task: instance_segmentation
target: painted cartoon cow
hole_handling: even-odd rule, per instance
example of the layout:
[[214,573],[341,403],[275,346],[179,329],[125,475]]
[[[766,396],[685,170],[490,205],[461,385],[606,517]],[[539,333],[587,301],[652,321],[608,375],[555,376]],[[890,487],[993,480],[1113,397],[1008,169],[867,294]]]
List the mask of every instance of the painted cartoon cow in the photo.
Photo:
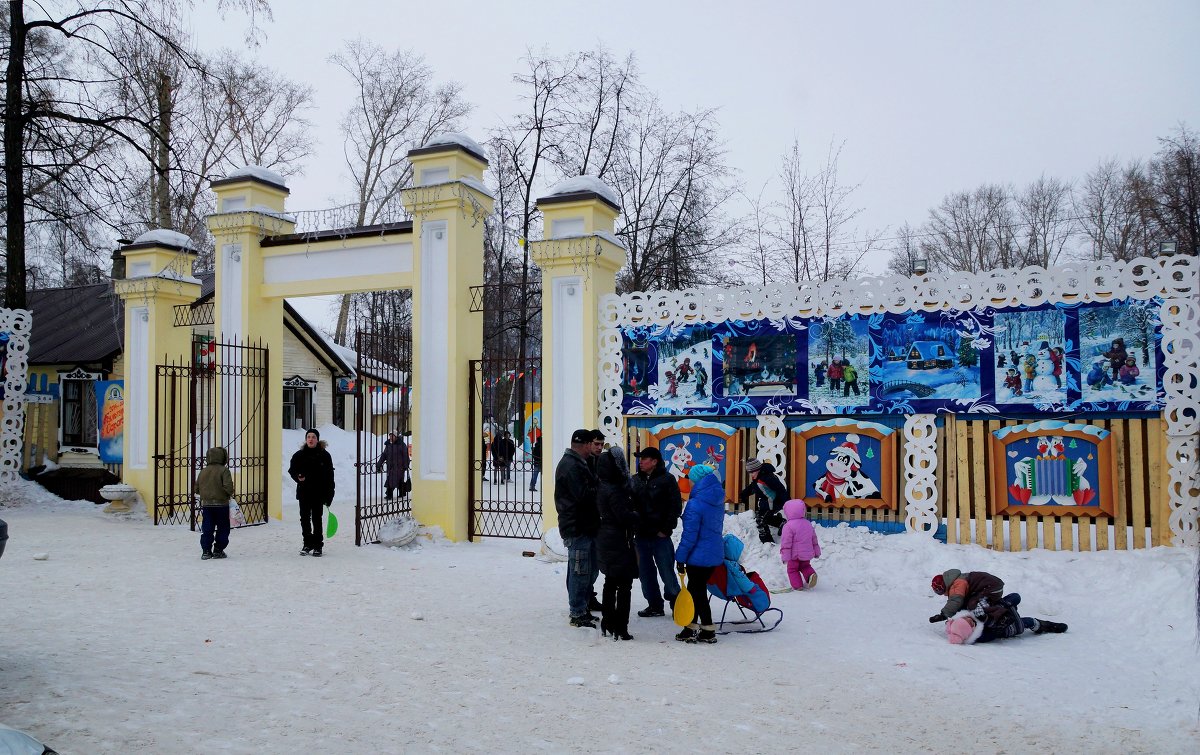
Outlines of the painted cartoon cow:
[[813,483],[816,495],[831,503],[837,499],[854,498],[861,499],[879,497],[879,489],[875,482],[862,472],[862,465],[857,446],[861,440],[857,434],[848,434],[844,442],[831,450],[830,457],[826,463],[827,472]]

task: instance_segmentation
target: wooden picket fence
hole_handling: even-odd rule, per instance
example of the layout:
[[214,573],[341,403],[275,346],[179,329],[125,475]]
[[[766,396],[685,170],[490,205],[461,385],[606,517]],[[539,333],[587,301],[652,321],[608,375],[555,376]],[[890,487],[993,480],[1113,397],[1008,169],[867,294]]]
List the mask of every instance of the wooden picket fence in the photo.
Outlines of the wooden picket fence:
[[1123,550],[1170,544],[1165,424],[1161,418],[1075,420],[1112,432],[1118,481],[1115,516],[990,515],[993,493],[989,482],[992,462],[988,449],[988,435],[1000,428],[1024,424],[1020,421],[947,418],[940,434],[939,490],[949,543],[972,543],[997,550],[1019,551],[1036,548],[1083,551]]
[[[992,488],[989,475],[992,463],[988,442],[990,433],[1003,427],[1025,424],[1029,420],[965,419],[943,414],[944,425],[938,428],[938,460],[939,508],[948,543],[973,544],[997,550],[1021,551],[1035,548],[1078,551],[1130,550],[1170,544],[1165,424],[1161,417],[1073,420],[1112,432],[1118,473],[1115,516],[1025,515],[991,515]],[[810,507],[808,518],[855,524],[886,523],[889,529],[902,528],[906,515],[902,502],[896,509]],[[756,455],[754,429],[739,429],[747,455]],[[628,439],[630,449],[642,446],[649,438],[646,433],[633,430]],[[897,478],[903,496],[903,462],[906,451],[901,440],[897,461]],[[738,476],[740,488],[749,483],[741,464],[734,461],[729,470]],[[730,511],[744,510],[736,501],[730,504]]]

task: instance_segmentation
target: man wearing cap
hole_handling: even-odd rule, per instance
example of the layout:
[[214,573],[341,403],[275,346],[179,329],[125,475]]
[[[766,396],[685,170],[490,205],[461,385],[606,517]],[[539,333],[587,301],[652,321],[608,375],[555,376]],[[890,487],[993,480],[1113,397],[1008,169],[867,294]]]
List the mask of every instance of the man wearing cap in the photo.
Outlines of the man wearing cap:
[[[664,597],[672,607],[680,587],[674,568],[674,547],[671,536],[682,510],[682,498],[676,478],[665,470],[660,450],[655,447],[647,447],[633,455],[638,459],[638,470],[632,481],[635,508],[640,516],[635,538],[642,592],[648,607],[637,612],[640,617],[653,617],[664,616]],[[664,582],[660,593],[658,577]]]
[[748,503],[751,496],[756,496],[755,517],[761,543],[773,543],[774,539],[769,526],[783,526],[782,506],[790,497],[785,487],[776,474],[773,465],[751,457],[745,463],[745,468],[751,479],[750,484],[740,492],[739,500],[744,504]]
[[568,552],[568,564],[566,582],[572,626],[595,628],[596,617],[589,612],[589,601],[594,595],[594,584],[599,574],[596,542],[600,521],[596,498],[598,483],[590,461],[593,457],[594,431],[580,428],[572,433],[570,449],[565,451],[555,470],[554,500],[559,522],[559,531]]

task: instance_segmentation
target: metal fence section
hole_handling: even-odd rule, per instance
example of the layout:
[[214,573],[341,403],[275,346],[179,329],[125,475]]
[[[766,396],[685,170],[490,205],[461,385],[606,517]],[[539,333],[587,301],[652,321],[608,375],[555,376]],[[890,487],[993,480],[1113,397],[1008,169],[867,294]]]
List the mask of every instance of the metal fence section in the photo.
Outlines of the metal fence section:
[[[354,396],[357,437],[355,470],[356,476],[355,545],[379,541],[380,528],[386,523],[411,514],[411,461],[412,449],[409,419],[411,411],[411,374],[412,352],[411,332],[376,333],[360,331],[356,333],[357,377]],[[398,454],[393,444],[403,444],[406,454]],[[401,457],[406,457],[410,462],[404,465]],[[394,440],[388,441],[391,433],[395,434]]]
[[268,415],[268,349],[260,344],[219,343],[203,338],[194,339],[190,354],[174,363],[156,365],[157,400],[154,431],[154,523],[186,523],[195,530],[199,503],[194,493],[195,477],[204,466],[207,450],[215,446],[225,447],[236,490],[235,498],[249,525],[267,522],[267,493],[270,476],[267,469]]
[[541,359],[492,359],[470,361],[470,422],[469,538],[492,537],[538,539],[542,532],[541,464],[535,457],[541,453]]

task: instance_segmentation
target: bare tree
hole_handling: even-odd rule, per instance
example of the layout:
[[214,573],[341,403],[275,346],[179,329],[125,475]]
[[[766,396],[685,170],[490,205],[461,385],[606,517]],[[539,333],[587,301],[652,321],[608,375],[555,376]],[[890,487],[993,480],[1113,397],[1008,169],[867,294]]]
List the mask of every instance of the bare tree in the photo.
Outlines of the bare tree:
[[1127,261],[1141,254],[1143,245],[1140,240],[1149,217],[1139,206],[1138,196],[1146,191],[1138,188],[1147,184],[1142,164],[1136,160],[1123,168],[1116,159],[1110,158],[1099,162],[1095,168],[1085,175],[1075,198],[1074,211],[1079,229],[1089,241],[1091,259]]
[[778,237],[786,251],[789,274],[792,281],[798,282],[818,279],[816,199],[816,188],[813,178],[804,170],[798,140],[794,140],[788,154],[784,156],[780,173],[783,186],[783,197],[781,201],[781,221]]
[[743,192],[739,192],[749,208],[748,227],[745,232],[736,235],[745,239],[744,244],[748,246],[748,252],[734,263],[737,268],[748,272],[751,277],[748,282],[757,285],[765,286],[777,278],[779,266],[778,221],[764,201],[764,197],[768,184],[764,183],[756,197],[751,197]]
[[[78,182],[73,196],[92,212],[97,209],[89,191],[89,182],[119,180],[104,162],[95,158],[101,147],[115,140],[144,153],[143,135],[158,126],[123,108],[121,103],[108,95],[110,83],[98,61],[120,67],[119,50],[111,43],[117,30],[138,27],[159,38],[171,55],[190,66],[194,57],[154,26],[165,3],[146,0],[100,0],[86,4],[69,4],[64,10],[48,4],[30,4],[36,15],[27,18],[22,0],[10,0],[8,6],[4,122],[4,155],[6,218],[6,262],[5,303],[12,308],[25,305],[27,187],[39,183],[34,175]],[[218,7],[239,7],[270,16],[267,0],[220,0]],[[42,160],[27,150],[34,143],[56,145],[52,158]],[[30,52],[37,56],[39,50],[60,50],[56,56],[43,56],[30,65]]]
[[1159,240],[1173,240],[1177,242],[1179,253],[1200,254],[1200,135],[1181,123],[1174,134],[1159,139],[1160,148],[1148,165],[1149,195],[1140,197],[1158,226]]
[[[471,108],[461,99],[461,87],[457,83],[435,84],[431,69],[420,55],[411,51],[387,51],[364,38],[346,42],[345,49],[330,59],[352,78],[356,94],[355,103],[343,117],[342,128],[346,138],[344,149],[346,164],[353,182],[357,209],[356,225],[376,224],[401,215],[400,192],[412,184],[412,168],[406,154],[438,134],[457,130]],[[340,344],[347,344],[347,330],[353,294],[342,297],[334,338]]]
[[1073,223],[1070,214],[1072,199],[1071,185],[1058,179],[1043,176],[1030,184],[1016,200],[1018,215],[1026,238],[1025,251],[1021,264],[1048,267],[1057,261],[1067,243],[1071,240]]
[[909,224],[905,222],[897,231],[895,237],[891,239],[889,260],[887,266],[887,272],[893,275],[902,276],[909,276],[917,273],[917,260],[923,258],[924,253],[921,248],[922,238],[920,233]]
[[921,251],[928,260],[931,269],[952,270],[976,272],[994,268],[1012,266],[1014,255],[1014,224],[1007,192],[1002,186],[985,184],[971,192],[961,191],[946,196],[938,207],[930,210],[928,222],[922,229]]

